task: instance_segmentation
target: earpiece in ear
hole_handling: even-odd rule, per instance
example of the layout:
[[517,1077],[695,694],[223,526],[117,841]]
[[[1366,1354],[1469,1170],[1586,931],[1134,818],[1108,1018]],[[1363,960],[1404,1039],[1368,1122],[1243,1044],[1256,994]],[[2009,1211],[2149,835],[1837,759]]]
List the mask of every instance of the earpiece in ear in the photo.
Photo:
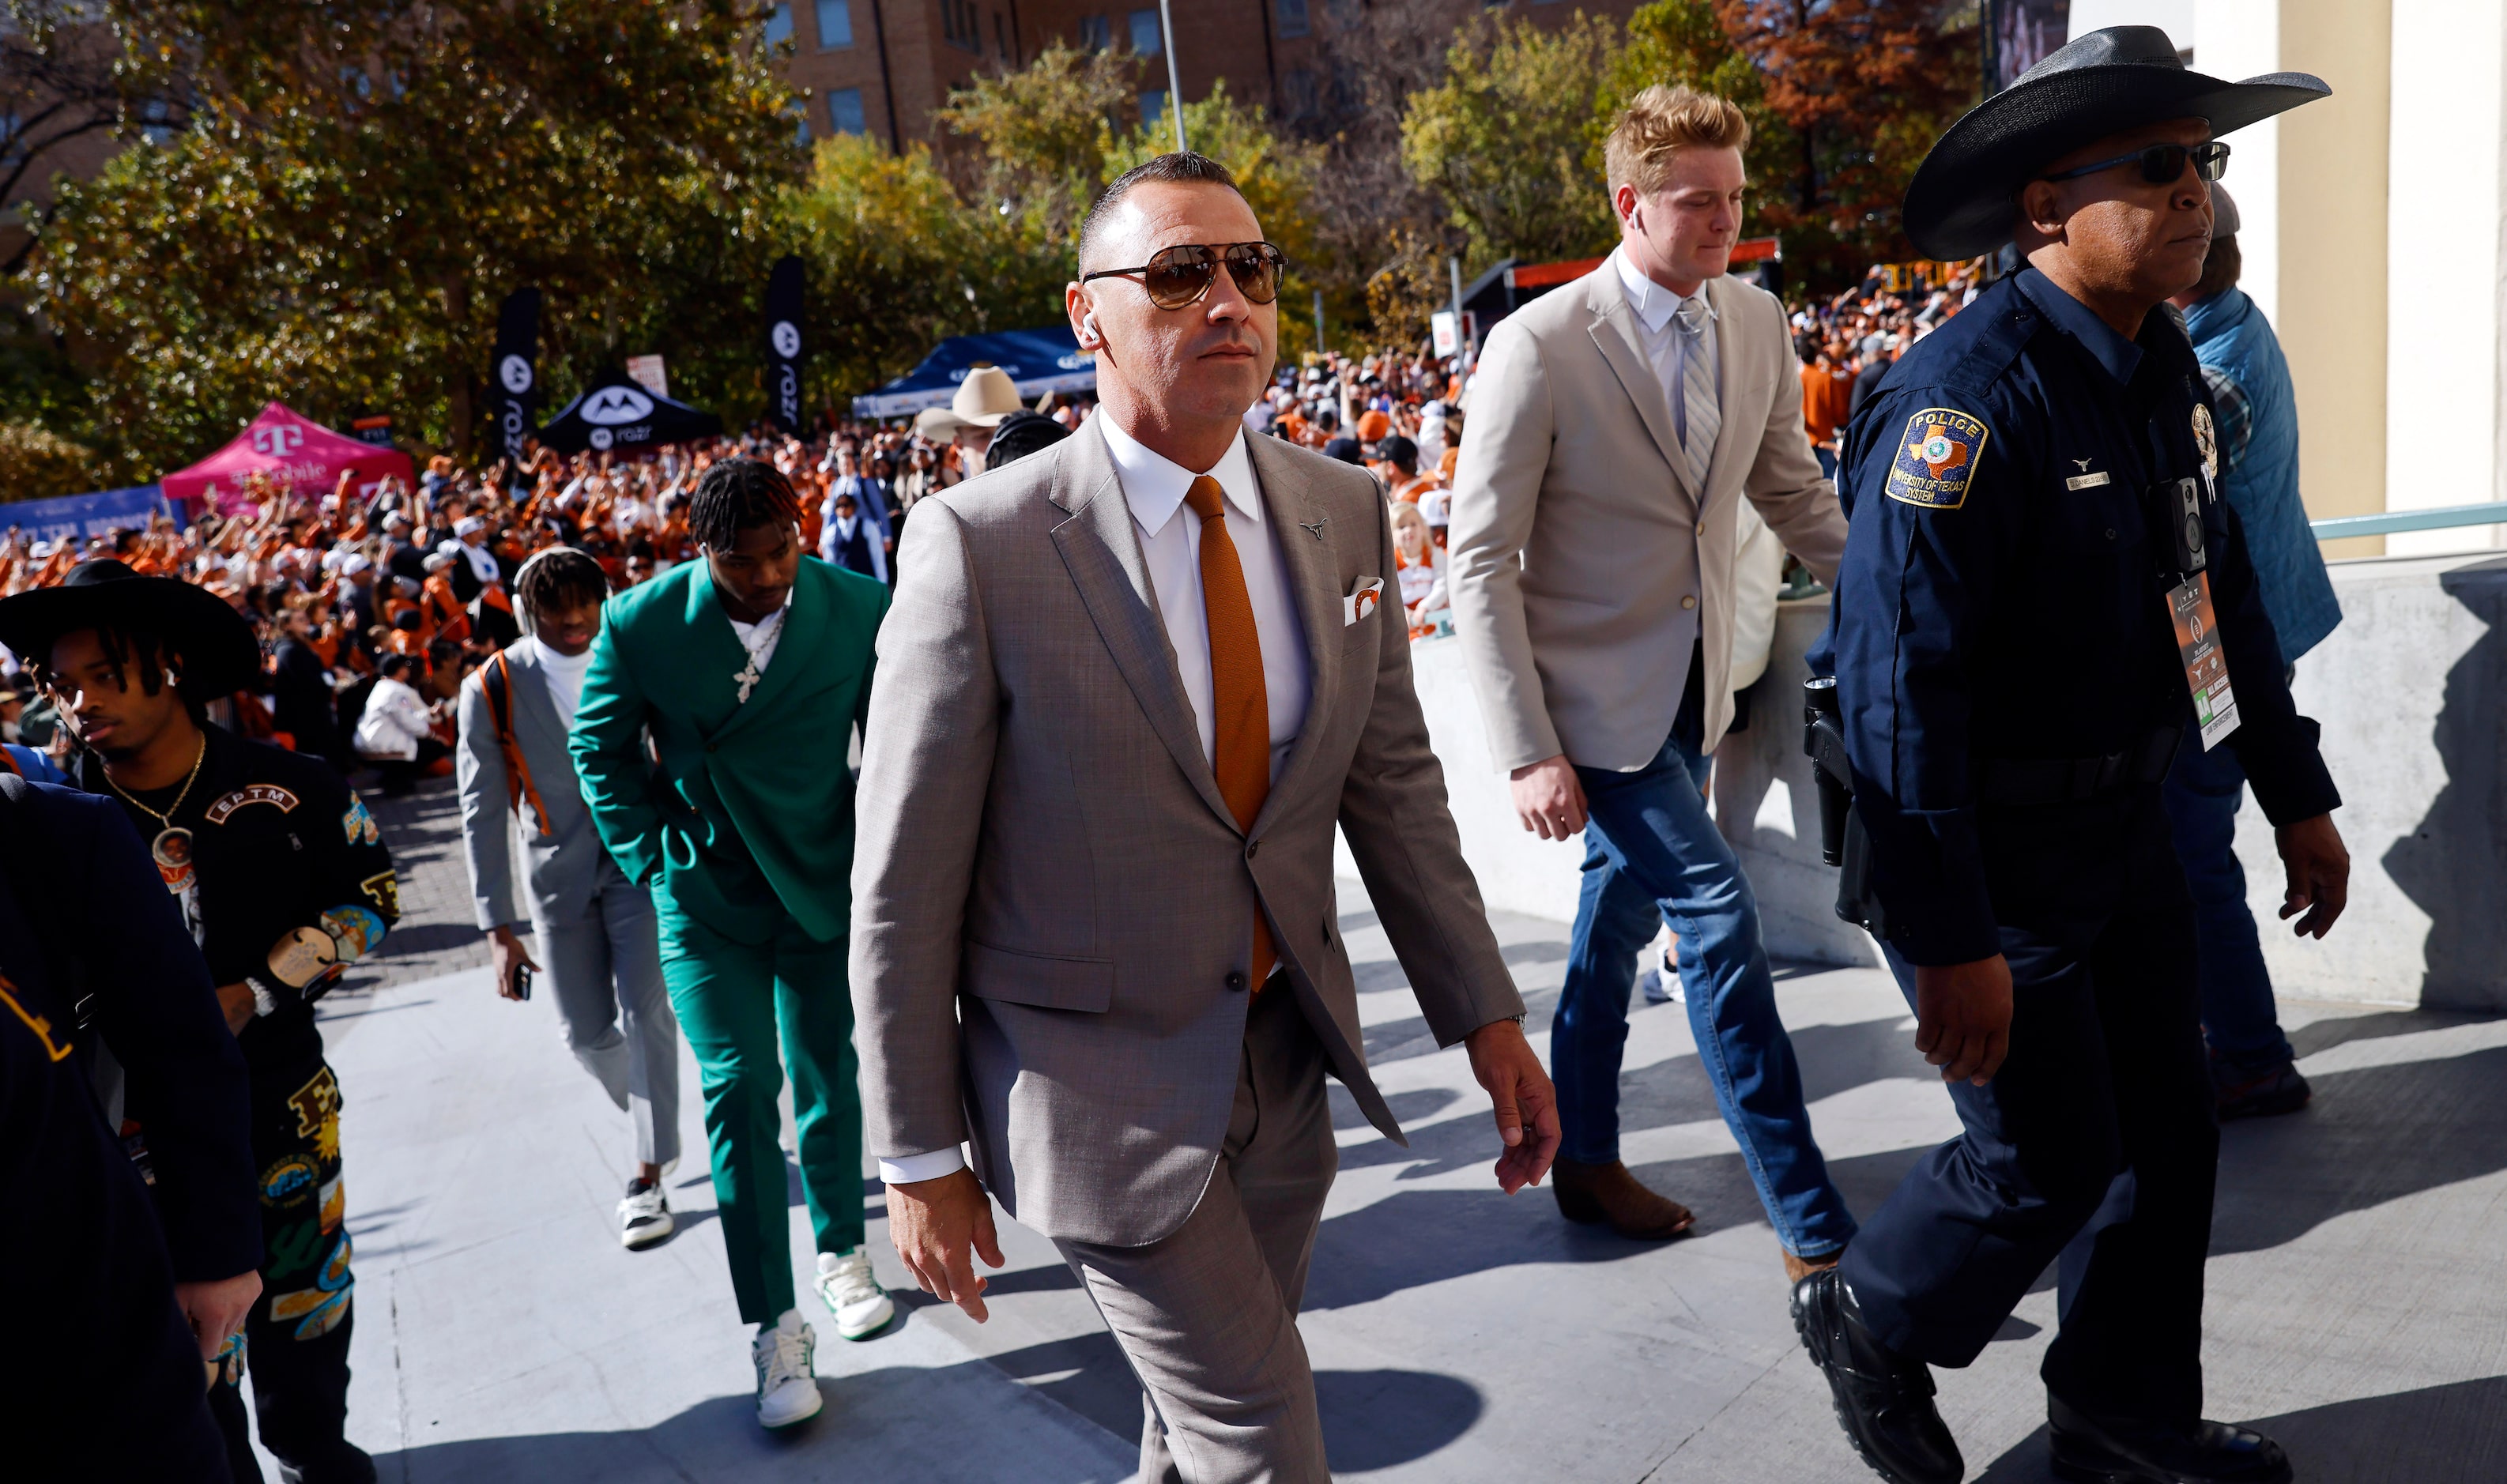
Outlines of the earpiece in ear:
[[1100,334],[1092,311],[1083,315],[1081,326],[1081,339],[1083,345],[1094,345],[1100,341]]
[[178,678],[172,670],[168,668],[163,670],[164,683],[168,686],[178,685]]

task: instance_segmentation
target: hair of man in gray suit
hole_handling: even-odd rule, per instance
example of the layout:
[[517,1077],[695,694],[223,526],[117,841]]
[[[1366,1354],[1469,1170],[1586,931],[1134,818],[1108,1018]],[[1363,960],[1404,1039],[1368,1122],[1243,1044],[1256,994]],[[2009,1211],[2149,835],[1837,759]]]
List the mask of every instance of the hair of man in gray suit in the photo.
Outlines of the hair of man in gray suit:
[[571,657],[586,653],[600,631],[601,605],[610,594],[606,577],[595,559],[574,547],[551,547],[527,559],[514,582],[524,619],[538,641],[561,655]]

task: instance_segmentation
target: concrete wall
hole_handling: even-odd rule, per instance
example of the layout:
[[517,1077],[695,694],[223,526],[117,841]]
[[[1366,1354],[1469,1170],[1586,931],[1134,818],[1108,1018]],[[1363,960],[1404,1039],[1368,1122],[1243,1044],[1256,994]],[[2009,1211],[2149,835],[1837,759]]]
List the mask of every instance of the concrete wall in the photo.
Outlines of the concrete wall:
[[[2275,920],[2283,884],[2269,824],[2249,800],[2237,836],[2254,909],[2277,990],[2297,998],[2507,1009],[2507,558],[2381,558],[2333,565],[2345,622],[2300,665],[2296,693],[2302,710],[2322,722],[2324,751],[2346,803],[2335,816],[2354,858],[2348,912],[2324,942],[2295,940]],[[1800,657],[1826,622],[1825,598],[1782,605],[1769,672],[1761,683],[1751,728],[1728,739],[1718,754],[1715,810],[1757,889],[1769,951],[1779,958],[1827,963],[1876,964],[1871,940],[1833,917],[1836,873],[1818,862],[1817,801],[1799,745],[1798,685],[1807,672]],[[1468,857],[1489,907],[1567,921],[1574,913],[1581,843],[1542,843],[1516,825],[1503,776],[1494,769],[1456,640],[1413,645],[1418,689]],[[1339,871],[1357,875],[1344,847]]]

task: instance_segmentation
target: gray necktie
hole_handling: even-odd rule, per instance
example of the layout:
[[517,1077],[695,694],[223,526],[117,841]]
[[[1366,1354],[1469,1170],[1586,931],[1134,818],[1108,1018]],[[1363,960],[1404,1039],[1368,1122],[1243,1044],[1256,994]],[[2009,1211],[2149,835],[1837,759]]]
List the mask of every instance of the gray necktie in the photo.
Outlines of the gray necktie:
[[1690,459],[1693,489],[1702,503],[1705,493],[1706,477],[1721,423],[1713,369],[1714,335],[1712,314],[1702,294],[1682,301],[1673,317],[1676,330],[1684,339],[1684,383],[1685,415],[1684,448]]

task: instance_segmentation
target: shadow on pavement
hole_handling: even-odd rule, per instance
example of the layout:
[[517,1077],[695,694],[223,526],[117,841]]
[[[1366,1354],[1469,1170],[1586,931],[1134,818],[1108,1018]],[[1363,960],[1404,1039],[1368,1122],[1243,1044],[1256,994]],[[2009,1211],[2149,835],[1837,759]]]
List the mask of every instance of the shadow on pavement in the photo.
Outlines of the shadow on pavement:
[[606,1484],[682,1484],[692,1479],[792,1481],[861,1477],[933,1484],[1117,1484],[1125,1475],[1032,1453],[1006,1462],[968,1445],[962,1424],[927,1404],[946,1388],[931,1370],[898,1367],[819,1381],[826,1407],[818,1417],[777,1435],[757,1427],[751,1398],[744,1394],[708,1398],[649,1429],[482,1438],[419,1446],[376,1458],[380,1479],[392,1484],[536,1484],[547,1480],[599,1478]]
[[2313,1078],[2314,1100],[2307,1111],[2284,1117],[2233,1123],[2225,1127],[2211,1249],[2214,1254],[2262,1250],[2295,1240],[2332,1217],[2507,1169],[2507,1047],[2462,1055],[2320,1075]]
[[[2309,1484],[2455,1484],[2507,1477],[2507,1377],[2492,1377],[2414,1391],[2353,1399],[2245,1423],[2283,1444],[2298,1477]],[[2037,1484],[2053,1478],[2047,1430],[2042,1427],[1977,1476],[1976,1484]]]

